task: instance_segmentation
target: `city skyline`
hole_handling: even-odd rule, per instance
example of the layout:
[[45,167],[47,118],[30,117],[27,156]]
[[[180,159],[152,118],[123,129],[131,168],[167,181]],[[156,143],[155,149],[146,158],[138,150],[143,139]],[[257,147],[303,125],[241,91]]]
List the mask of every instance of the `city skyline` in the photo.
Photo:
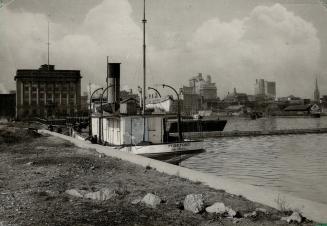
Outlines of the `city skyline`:
[[[286,96],[291,94],[302,97],[313,98],[314,79],[318,73],[319,86],[322,95],[327,93],[326,63],[327,55],[327,30],[324,26],[324,22],[327,17],[327,11],[319,1],[301,1],[301,5],[294,1],[238,1],[215,1],[207,0],[201,3],[193,0],[187,1],[147,1],[148,85],[161,83],[174,84],[177,88],[182,86],[184,81],[200,72],[205,75],[210,74],[218,89],[218,96],[222,98],[235,87],[241,92],[252,94],[255,79],[260,78],[277,83],[277,96]],[[14,88],[14,74],[17,69],[34,68],[47,62],[47,24],[50,20],[50,63],[55,64],[58,69],[72,69],[81,70],[83,78],[82,88],[84,92],[89,81],[98,84],[105,82],[106,64],[106,55],[114,62],[122,62],[122,87],[135,89],[141,80],[141,21],[142,1],[130,1],[98,0],[90,2],[83,0],[59,1],[55,2],[34,0],[27,2],[17,0],[0,9],[0,19],[5,22],[0,25],[0,33],[4,35],[0,47],[0,85],[9,90]]]

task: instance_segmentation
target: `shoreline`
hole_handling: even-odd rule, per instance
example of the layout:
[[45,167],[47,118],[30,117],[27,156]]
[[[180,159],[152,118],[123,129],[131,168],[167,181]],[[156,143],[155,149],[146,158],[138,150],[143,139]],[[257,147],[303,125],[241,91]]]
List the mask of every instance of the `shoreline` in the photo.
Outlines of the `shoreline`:
[[[187,179],[194,182],[200,182],[214,189],[220,190],[224,190],[229,193],[235,195],[240,195],[252,201],[260,203],[278,209],[285,209],[285,208],[298,210],[307,218],[320,222],[327,222],[327,217],[325,213],[327,213],[327,205],[309,200],[289,195],[284,193],[237,182],[224,178],[178,166],[132,154],[117,151],[107,146],[104,146],[92,144],[67,136],[53,132],[43,130],[42,132],[67,140],[82,148],[94,148],[97,152],[102,153],[108,156],[117,158],[131,162],[145,167],[149,166],[156,169],[157,171]],[[283,202],[282,207],[279,202]]]
[[[0,142],[1,172],[7,172],[1,175],[0,200],[4,205],[0,210],[0,222],[4,225],[75,225],[103,225],[107,224],[130,225],[213,225],[233,225],[235,220],[204,212],[197,214],[177,208],[175,203],[180,203],[189,194],[204,194],[206,206],[221,201],[243,215],[258,208],[265,208],[270,213],[253,218],[239,218],[237,224],[242,225],[288,225],[287,221],[280,221],[281,217],[288,216],[290,212],[282,212],[264,205],[248,200],[242,196],[230,194],[226,191],[211,188],[197,181],[193,181],[159,172],[161,170],[153,165],[154,161],[150,160],[151,164],[144,167],[115,158],[99,155],[94,149],[77,147],[71,143],[53,136],[44,136],[40,137],[14,138],[11,143]],[[120,195],[112,200],[101,202],[79,198],[71,197],[64,192],[68,189],[82,189],[90,191],[95,191],[107,187],[114,188],[122,190]],[[132,201],[150,192],[156,194],[166,201],[154,209],[140,204],[134,205]],[[12,127],[13,134],[22,133],[22,129]],[[303,225],[315,225],[307,221]],[[179,176],[184,176],[181,170]]]

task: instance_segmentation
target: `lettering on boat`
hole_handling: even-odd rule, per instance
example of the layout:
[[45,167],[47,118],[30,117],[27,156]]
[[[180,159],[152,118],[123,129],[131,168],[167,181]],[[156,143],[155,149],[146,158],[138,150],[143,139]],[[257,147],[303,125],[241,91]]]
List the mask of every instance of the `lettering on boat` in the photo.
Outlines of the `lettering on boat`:
[[179,143],[169,144],[168,147],[179,147],[190,146],[190,145],[189,141],[188,143]]
[[191,145],[188,141],[187,143],[178,143],[170,144],[167,146],[173,150],[184,150],[184,148]]

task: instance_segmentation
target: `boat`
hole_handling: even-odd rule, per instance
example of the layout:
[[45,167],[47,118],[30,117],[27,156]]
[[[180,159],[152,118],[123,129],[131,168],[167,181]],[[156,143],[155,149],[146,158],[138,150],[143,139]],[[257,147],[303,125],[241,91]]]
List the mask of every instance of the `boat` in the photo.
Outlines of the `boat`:
[[[208,132],[219,131],[223,131],[226,125],[227,121],[228,120],[214,119],[185,119],[182,121],[182,125],[181,127],[183,131],[183,133],[192,132],[192,133],[197,132]],[[169,129],[168,129],[170,133],[177,133],[178,126],[177,125],[177,120],[172,120],[168,121],[169,125]]]
[[[216,116],[212,116],[212,111],[205,111],[210,113],[203,117],[202,114],[196,114],[192,116],[182,116],[183,120],[181,126],[183,133],[192,132],[192,133],[197,132],[204,132],[223,131],[226,125],[227,121],[220,119]],[[172,110],[172,106],[174,101],[171,95],[166,97],[155,98],[147,101],[147,109],[152,109],[150,110],[161,112],[165,112],[169,115]],[[173,133],[177,133],[178,127],[177,123],[178,123],[176,116],[167,116],[168,122],[169,132]]]
[[[177,114],[178,122],[178,137],[170,136],[168,129],[167,119],[165,114],[158,114],[147,111],[145,103],[146,91],[146,67],[145,56],[146,52],[145,33],[145,25],[147,21],[145,18],[145,0],[144,1],[143,32],[143,85],[142,112],[138,114],[138,103],[134,100],[120,101],[120,63],[107,63],[107,87],[103,88],[100,105],[97,109],[90,113],[90,131],[91,141],[106,145],[117,150],[131,153],[175,164],[177,164],[186,159],[197,154],[204,152],[203,146],[203,142],[199,140],[188,140],[183,138],[181,127],[180,128],[181,117],[180,113]],[[101,104],[105,91],[107,91],[107,103]]]
[[191,141],[185,142],[186,141],[178,143],[162,144],[143,145],[139,145],[124,147],[120,151],[128,152],[146,157],[151,158],[158,160],[167,162],[173,164],[177,164],[195,155],[205,152],[203,145],[201,141]]

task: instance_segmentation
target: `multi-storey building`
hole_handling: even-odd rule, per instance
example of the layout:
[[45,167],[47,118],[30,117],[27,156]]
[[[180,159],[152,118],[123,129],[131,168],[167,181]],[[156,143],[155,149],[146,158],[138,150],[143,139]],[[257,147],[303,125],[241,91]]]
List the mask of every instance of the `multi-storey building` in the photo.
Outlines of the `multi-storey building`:
[[182,112],[185,114],[193,114],[197,113],[200,109],[201,100],[201,96],[200,95],[195,93],[193,87],[191,87],[183,86],[182,91],[182,97],[183,101],[182,108]]
[[255,88],[255,96],[260,97],[268,98],[273,99],[277,98],[276,97],[276,82],[266,81],[263,79],[256,79]]
[[275,99],[276,97],[276,83],[274,82],[265,81],[265,83],[266,95],[270,98],[271,98]]
[[204,100],[212,99],[216,99],[217,97],[217,88],[215,83],[212,83],[210,74],[209,76],[208,74],[206,79],[203,78],[202,73],[199,73],[198,76],[196,76],[190,79],[189,82],[189,88],[190,86],[193,90],[193,93],[200,95]]
[[81,106],[81,76],[79,70],[55,70],[55,65],[43,65],[38,69],[21,69],[17,70],[15,78],[16,82],[16,119],[23,119],[35,117],[56,117],[72,115],[78,112]]
[[201,72],[197,76],[193,77],[189,80],[189,86],[183,86],[182,90],[183,96],[183,112],[187,114],[194,114],[198,112],[198,110],[205,109],[209,109],[217,106],[217,88],[215,83],[212,83],[210,74],[204,79]]

